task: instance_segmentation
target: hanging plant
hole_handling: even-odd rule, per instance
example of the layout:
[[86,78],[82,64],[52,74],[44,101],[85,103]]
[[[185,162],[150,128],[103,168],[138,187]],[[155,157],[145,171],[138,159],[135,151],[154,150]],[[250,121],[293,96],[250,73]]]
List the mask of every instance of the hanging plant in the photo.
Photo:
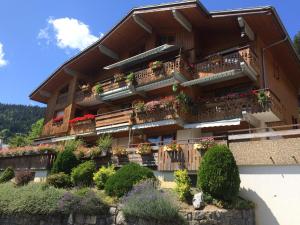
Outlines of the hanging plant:
[[112,151],[113,155],[118,156],[126,156],[128,154],[126,148],[118,146],[112,149]]
[[200,151],[205,151],[211,147],[215,145],[215,141],[213,137],[207,137],[200,139],[200,141],[194,144],[193,147],[195,150]]
[[176,142],[173,142],[169,144],[163,146],[163,151],[166,152],[174,152],[178,151],[176,152],[182,151],[182,149],[180,145],[175,143]]
[[115,74],[114,77],[114,82],[117,83],[122,81],[123,79],[124,81],[124,75],[120,73],[119,74]]
[[187,113],[192,103],[192,101],[190,97],[182,91],[178,94],[177,94],[176,98],[176,102],[178,106],[180,111],[184,113]]
[[264,108],[266,107],[269,99],[269,97],[264,90],[260,90],[257,94],[257,100],[260,105]]
[[151,145],[147,143],[142,143],[138,145],[136,152],[136,154],[145,155],[151,154],[152,150]]
[[135,80],[135,76],[133,72],[129,73],[126,77],[126,81],[127,85],[129,85],[133,84],[134,80]]
[[103,91],[104,91],[102,86],[99,82],[98,84],[96,84],[94,88],[97,95],[98,94],[99,95],[103,93]]
[[174,93],[178,91],[178,84],[176,82],[174,85],[173,83],[172,89]]

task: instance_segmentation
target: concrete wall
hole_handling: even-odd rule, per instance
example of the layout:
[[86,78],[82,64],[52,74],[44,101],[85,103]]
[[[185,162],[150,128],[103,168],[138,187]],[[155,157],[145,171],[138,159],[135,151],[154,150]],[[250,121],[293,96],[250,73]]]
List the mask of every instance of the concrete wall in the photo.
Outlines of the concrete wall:
[[241,196],[249,200],[253,201],[256,205],[255,213],[256,217],[256,225],[300,225],[300,167],[299,165],[296,166],[239,166],[241,181]]

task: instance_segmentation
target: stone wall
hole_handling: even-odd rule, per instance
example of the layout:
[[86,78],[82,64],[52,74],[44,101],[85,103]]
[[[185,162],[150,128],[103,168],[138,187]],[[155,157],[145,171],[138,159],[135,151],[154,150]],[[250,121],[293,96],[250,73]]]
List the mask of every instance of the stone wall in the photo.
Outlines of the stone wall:
[[[122,212],[115,207],[111,207],[107,215],[90,216],[82,215],[59,215],[43,216],[39,215],[31,216],[8,216],[0,215],[0,225],[174,225],[152,221],[146,221],[142,219],[133,219],[126,222]],[[219,209],[211,211],[201,210],[185,211],[180,213],[187,219],[189,225],[255,225],[254,216],[253,210],[226,210]]]
[[198,210],[188,211],[182,212],[182,214],[187,220],[189,225],[255,225],[255,217],[254,210],[230,210],[220,209],[216,209],[214,210],[208,210],[210,211],[202,210]]

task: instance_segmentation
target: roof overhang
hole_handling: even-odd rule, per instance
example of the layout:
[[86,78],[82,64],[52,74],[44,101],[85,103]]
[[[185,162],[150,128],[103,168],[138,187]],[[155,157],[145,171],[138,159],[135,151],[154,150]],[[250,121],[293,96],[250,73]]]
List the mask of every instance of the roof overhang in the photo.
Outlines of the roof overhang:
[[[88,76],[94,71],[101,71],[103,67],[116,63],[117,57],[110,57],[107,55],[118,56],[110,53],[118,53],[119,50],[129,46],[134,46],[140,40],[146,37],[153,28],[157,32],[166,27],[171,29],[175,27],[185,29],[174,17],[174,10],[183,16],[193,27],[205,29],[215,22],[217,24],[228,23],[227,26],[235,25],[237,17],[242,16],[252,28],[262,36],[267,45],[284,38],[288,36],[288,40],[281,45],[284,51],[278,47],[273,49],[279,56],[286,55],[292,60],[287,60],[286,70],[290,68],[289,74],[300,74],[300,61],[297,55],[290,39],[276,11],[273,7],[265,7],[242,9],[222,11],[208,12],[204,6],[197,0],[186,1],[134,8],[114,27],[105,35],[100,39],[63,64],[35,90],[30,95],[30,99],[45,103],[49,99],[40,93],[53,91],[52,87],[69,77],[64,72],[65,69],[72,69]],[[110,54],[105,54],[99,50],[99,45],[104,46]],[[266,32],[266,29],[274,30],[275,34],[268,38],[273,32]],[[263,25],[256,20],[263,21],[268,25]],[[138,15],[138,19],[133,19],[134,15]],[[289,51],[293,51],[292,55]],[[294,73],[290,73],[291,69]],[[297,78],[297,76],[291,75]]]

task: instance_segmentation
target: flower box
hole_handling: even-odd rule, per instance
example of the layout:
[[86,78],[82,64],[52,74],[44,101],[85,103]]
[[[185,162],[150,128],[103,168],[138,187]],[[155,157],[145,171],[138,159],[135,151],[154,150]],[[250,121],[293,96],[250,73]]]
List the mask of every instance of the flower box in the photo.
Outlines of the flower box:
[[77,117],[69,121],[70,124],[73,125],[79,125],[86,124],[95,119],[95,115],[89,114],[87,114],[82,117]]
[[148,143],[142,143],[138,145],[136,152],[136,154],[144,155],[148,155],[152,153],[152,149],[150,144]]

